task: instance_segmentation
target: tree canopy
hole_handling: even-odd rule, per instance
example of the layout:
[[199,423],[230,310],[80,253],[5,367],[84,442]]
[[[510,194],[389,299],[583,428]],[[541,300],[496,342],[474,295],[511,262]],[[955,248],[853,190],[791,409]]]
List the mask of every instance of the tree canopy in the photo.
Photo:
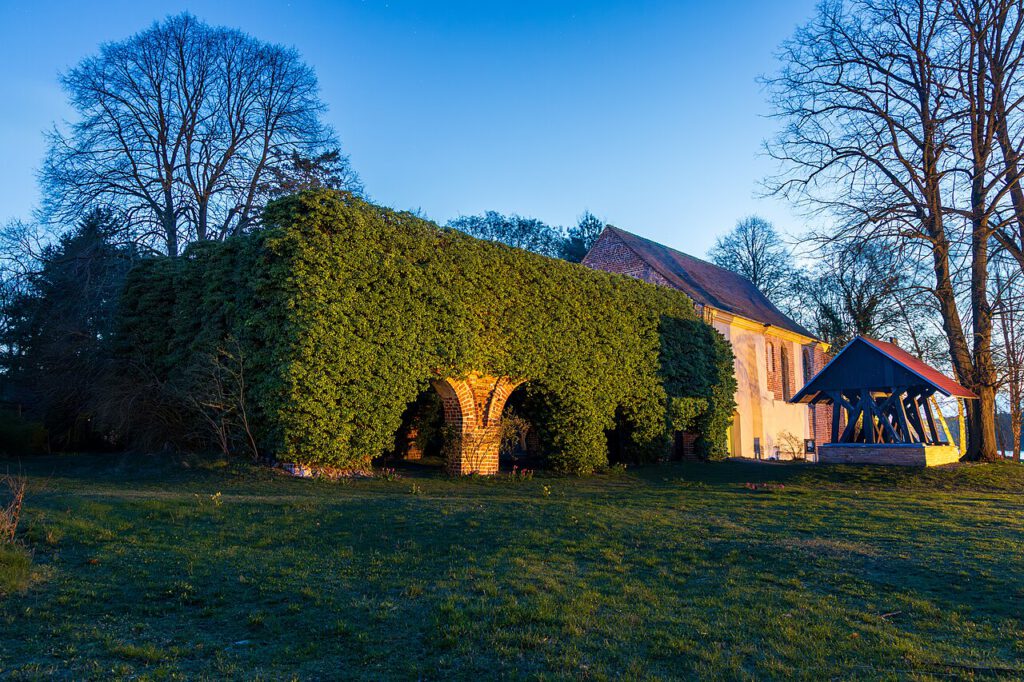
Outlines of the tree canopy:
[[246,232],[259,223],[261,209],[277,187],[300,185],[310,170],[301,162],[305,158],[335,165],[330,174],[351,190],[359,186],[344,157],[325,158],[337,145],[332,132],[320,119],[326,107],[319,98],[316,76],[293,49],[261,41],[238,30],[211,26],[186,13],[172,16],[125,40],[104,44],[97,55],[86,58],[60,78],[77,119],[65,130],[53,129],[42,174],[45,216],[55,222],[73,222],[97,207],[116,212],[123,231],[138,242],[174,257],[190,241],[218,240]]

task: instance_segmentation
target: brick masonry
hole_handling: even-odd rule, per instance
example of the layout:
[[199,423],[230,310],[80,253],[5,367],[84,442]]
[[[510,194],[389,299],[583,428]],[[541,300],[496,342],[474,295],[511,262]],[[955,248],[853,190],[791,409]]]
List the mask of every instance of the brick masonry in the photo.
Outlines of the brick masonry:
[[920,444],[900,445],[828,444],[818,450],[819,462],[835,464],[877,464],[907,466],[937,466],[959,462],[960,454],[956,446],[944,445],[924,445]]
[[[827,404],[809,405],[811,424],[811,434],[817,444],[829,443],[831,439],[832,406]],[[809,344],[803,347],[804,355],[804,370],[803,384],[807,382],[825,366],[831,357],[817,344]]]
[[452,378],[434,381],[433,385],[442,399],[446,425],[454,432],[448,439],[446,456],[449,473],[457,475],[476,474],[493,474],[498,472],[501,437],[501,416],[508,397],[522,381],[504,377],[471,375],[460,379]]
[[631,249],[617,236],[605,230],[583,260],[582,264],[593,269],[625,274],[649,283],[670,286],[669,282]]
[[404,436],[405,440],[404,447],[405,453],[403,458],[413,461],[422,459],[423,452],[417,440],[419,435],[419,429],[414,425],[408,429]]

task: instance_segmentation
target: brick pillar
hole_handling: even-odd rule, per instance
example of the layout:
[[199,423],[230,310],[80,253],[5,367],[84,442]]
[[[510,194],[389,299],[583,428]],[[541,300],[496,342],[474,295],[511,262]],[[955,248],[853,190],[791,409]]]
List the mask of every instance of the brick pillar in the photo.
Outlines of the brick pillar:
[[446,425],[454,432],[446,444],[447,466],[449,473],[456,475],[497,473],[501,433],[501,415],[508,397],[522,381],[501,377],[471,375],[464,379],[449,379],[434,381],[433,385],[442,398]]
[[[808,407],[811,419],[811,437],[815,439],[816,446],[831,442],[831,427],[833,406],[830,404],[820,403]],[[819,344],[815,343],[804,346],[804,361],[805,365],[804,380],[805,384],[816,374],[823,369],[830,359],[829,354],[824,351]]]

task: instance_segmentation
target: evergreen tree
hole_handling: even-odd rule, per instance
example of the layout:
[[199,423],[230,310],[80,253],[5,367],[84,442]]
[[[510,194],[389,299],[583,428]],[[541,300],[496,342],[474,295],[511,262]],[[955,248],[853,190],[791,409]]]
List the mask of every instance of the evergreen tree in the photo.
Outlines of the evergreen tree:
[[590,212],[586,210],[578,221],[577,225],[568,229],[566,238],[564,242],[562,258],[571,262],[581,262],[595,242],[605,227],[605,223]]
[[136,258],[136,248],[117,244],[112,240],[121,228],[112,213],[96,209],[84,217],[78,226],[44,251],[36,271],[28,275],[24,287],[5,300],[2,311],[5,322],[0,340],[6,351],[3,370],[16,395],[22,398],[28,415],[45,423],[56,447],[79,447],[95,444],[99,434],[92,418],[92,408],[97,389],[104,381],[108,370],[109,344],[113,334],[118,302],[126,273]]

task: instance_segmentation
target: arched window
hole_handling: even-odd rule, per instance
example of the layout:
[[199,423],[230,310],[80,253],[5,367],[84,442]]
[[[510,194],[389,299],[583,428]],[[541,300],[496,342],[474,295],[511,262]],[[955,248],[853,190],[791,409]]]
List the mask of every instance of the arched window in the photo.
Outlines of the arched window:
[[770,373],[776,372],[774,347],[773,343],[769,342],[766,345],[766,364],[767,368]]
[[782,386],[783,400],[789,400],[792,396],[792,371],[791,364],[790,349],[784,344],[781,350],[781,358]]

